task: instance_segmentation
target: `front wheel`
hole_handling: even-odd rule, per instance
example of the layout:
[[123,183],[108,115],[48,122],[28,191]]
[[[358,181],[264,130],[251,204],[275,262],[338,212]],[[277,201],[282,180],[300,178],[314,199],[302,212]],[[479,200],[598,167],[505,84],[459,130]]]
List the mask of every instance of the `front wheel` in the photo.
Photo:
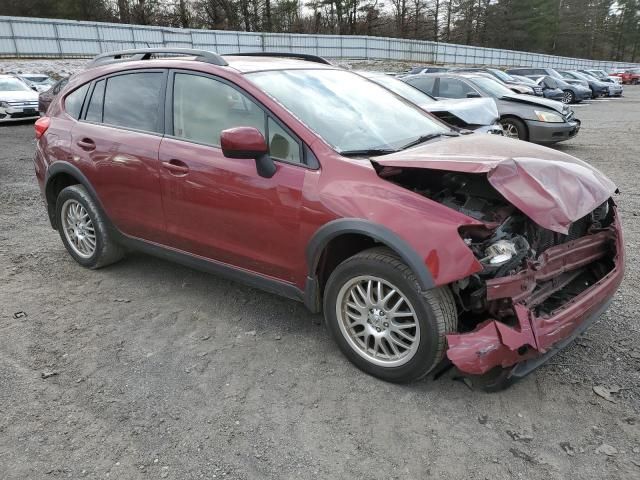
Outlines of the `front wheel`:
[[428,374],[443,359],[446,342],[445,334],[457,331],[457,316],[455,302],[449,289],[445,287],[422,291],[412,270],[393,252],[385,248],[375,248],[360,253],[346,260],[335,269],[327,282],[324,298],[324,309],[327,326],[342,352],[359,368],[367,373],[387,381],[402,383],[417,380]]
[[563,93],[562,103],[567,104],[571,104],[575,102],[575,93],[570,90],[565,90]]
[[528,134],[526,126],[521,120],[514,118],[509,117],[499,120],[503,128],[505,136],[510,138],[524,140],[526,141],[528,138]]

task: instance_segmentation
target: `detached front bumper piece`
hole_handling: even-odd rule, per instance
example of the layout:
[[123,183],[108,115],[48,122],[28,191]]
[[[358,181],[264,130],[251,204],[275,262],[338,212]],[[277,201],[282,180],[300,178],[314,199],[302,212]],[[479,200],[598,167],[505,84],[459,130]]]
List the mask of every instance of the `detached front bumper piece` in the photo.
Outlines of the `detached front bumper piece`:
[[[509,369],[503,377],[513,380],[527,374],[568,344],[605,310],[622,280],[624,272],[624,250],[619,221],[616,213],[615,223],[606,229],[547,249],[525,270],[517,274],[487,281],[487,301],[506,299],[512,303],[517,321],[512,327],[495,319],[488,319],[480,324],[472,332],[447,335],[448,345],[447,356],[460,371],[472,375],[481,375],[497,368]],[[576,279],[582,270],[591,263],[613,256],[614,267],[596,282],[548,314],[536,315],[535,307]]]

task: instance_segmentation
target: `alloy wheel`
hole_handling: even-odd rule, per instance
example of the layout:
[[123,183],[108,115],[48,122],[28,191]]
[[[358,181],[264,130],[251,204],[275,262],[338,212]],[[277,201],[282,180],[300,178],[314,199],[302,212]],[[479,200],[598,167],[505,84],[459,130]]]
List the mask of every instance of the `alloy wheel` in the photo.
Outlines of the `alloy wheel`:
[[566,104],[570,104],[572,100],[572,94],[570,91],[566,91],[563,95],[562,102]]
[[82,258],[89,258],[93,256],[96,250],[96,235],[94,227],[89,214],[81,203],[73,199],[68,199],[63,205],[61,211],[61,221],[66,240],[75,253]]
[[407,363],[415,354],[420,343],[420,327],[413,307],[405,295],[396,287],[387,281],[377,277],[365,275],[353,278],[344,284],[338,293],[336,305],[336,313],[341,333],[355,352],[373,364],[386,367],[395,367]]
[[514,124],[510,123],[505,123],[503,124],[504,136],[515,139],[519,139],[519,133],[517,128]]

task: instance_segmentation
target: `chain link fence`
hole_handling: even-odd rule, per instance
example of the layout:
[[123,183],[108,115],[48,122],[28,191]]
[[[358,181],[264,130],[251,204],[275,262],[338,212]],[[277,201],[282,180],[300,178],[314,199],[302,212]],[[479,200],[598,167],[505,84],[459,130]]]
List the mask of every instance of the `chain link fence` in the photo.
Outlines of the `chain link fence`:
[[0,16],[0,57],[23,58],[78,58],[89,57],[105,52],[133,48],[156,47],[179,47],[209,50],[224,54],[240,52],[279,52],[312,54],[335,59],[364,59],[401,61],[436,64],[553,67],[566,69],[587,68],[612,69],[630,66],[626,63],[590,60],[524,52],[435,42],[379,37],[245,32],[187,29],[49,19]]

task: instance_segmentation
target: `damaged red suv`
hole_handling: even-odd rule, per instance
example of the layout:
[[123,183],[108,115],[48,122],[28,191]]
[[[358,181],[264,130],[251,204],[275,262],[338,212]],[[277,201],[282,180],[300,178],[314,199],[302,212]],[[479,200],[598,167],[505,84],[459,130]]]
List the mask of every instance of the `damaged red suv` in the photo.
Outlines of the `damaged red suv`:
[[624,255],[620,221],[613,198],[617,187],[594,167],[563,153],[521,141],[487,135],[457,133],[428,113],[365,78],[332,66],[319,57],[276,55],[222,56],[202,50],[137,50],[101,55],[70,81],[36,125],[35,170],[52,224],[72,258],[85,267],[98,268],[119,260],[128,249],[141,250],[231,278],[303,302],[313,312],[324,311],[325,322],[344,354],[362,370],[386,380],[405,383],[437,371],[449,362],[487,388],[500,388],[532,370],[571,340],[604,311],[622,279]]

